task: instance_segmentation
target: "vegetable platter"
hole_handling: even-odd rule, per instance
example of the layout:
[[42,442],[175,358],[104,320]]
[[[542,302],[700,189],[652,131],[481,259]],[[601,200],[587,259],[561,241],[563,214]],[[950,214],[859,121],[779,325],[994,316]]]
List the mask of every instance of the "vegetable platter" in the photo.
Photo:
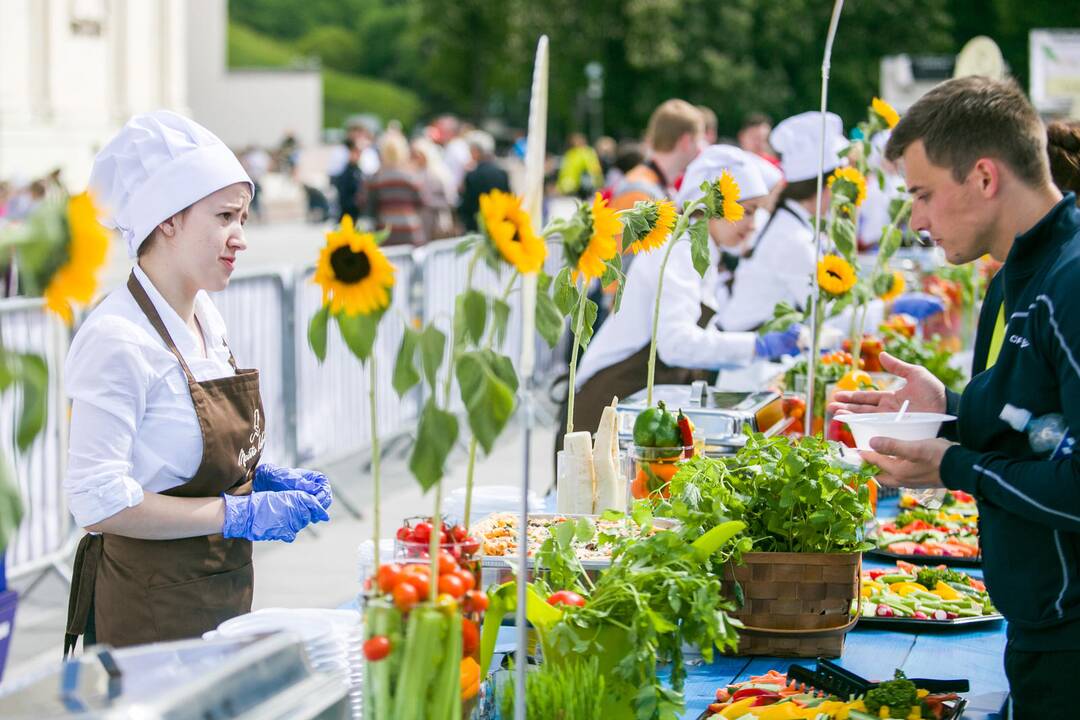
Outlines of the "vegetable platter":
[[900,560],[895,567],[864,569],[862,573],[860,608],[860,625],[877,625],[884,624],[907,627],[914,630],[930,627],[947,627],[999,621],[1003,618],[993,605],[983,583],[964,572],[941,565],[935,567],[917,566]]

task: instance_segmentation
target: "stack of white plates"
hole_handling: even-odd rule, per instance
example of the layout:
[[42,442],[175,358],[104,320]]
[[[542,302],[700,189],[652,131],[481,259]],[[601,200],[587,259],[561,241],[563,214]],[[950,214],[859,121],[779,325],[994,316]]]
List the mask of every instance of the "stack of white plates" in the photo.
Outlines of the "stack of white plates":
[[349,697],[353,718],[362,718],[363,676],[363,635],[361,614],[354,610],[300,609],[272,608],[260,610],[225,621],[215,630],[204,634],[205,640],[217,637],[232,638],[279,632],[290,632],[300,637],[312,666],[316,670],[338,677],[349,687]]

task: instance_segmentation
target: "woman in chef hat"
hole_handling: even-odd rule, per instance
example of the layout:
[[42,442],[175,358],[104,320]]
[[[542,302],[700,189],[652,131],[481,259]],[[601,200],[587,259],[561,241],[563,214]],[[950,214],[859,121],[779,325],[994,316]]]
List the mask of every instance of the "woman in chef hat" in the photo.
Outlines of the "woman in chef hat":
[[95,158],[89,189],[105,212],[103,223],[118,230],[135,264],[125,285],[114,290],[87,318],[72,343],[64,372],[71,408],[69,460],[64,484],[68,505],[77,523],[89,531],[78,547],[70,596],[65,654],[85,632],[84,644],[99,642],[120,646],[199,636],[229,618],[249,611],[253,595],[252,540],[290,540],[309,523],[327,520],[332,493],[324,475],[258,463],[267,434],[257,370],[239,369],[226,341],[226,325],[207,293],[227,287],[239,253],[246,248],[243,230],[254,186],[233,153],[207,129],[172,112],[159,111],[133,117]]
[[[759,337],[753,332],[723,332],[715,326],[717,288],[720,281],[720,261],[724,248],[738,249],[754,231],[756,209],[765,202],[769,189],[753,156],[728,144],[708,147],[688,166],[675,205],[702,198],[701,184],[716,182],[726,170],[739,185],[744,218],[734,223],[720,219],[709,220],[710,264],[703,279],[694,268],[689,241],[682,240],[673,248],[665,270],[657,341],[656,384],[689,384],[695,380],[715,378],[718,368],[747,366],[757,358],[770,359],[797,353],[798,328]],[[575,408],[574,428],[595,430],[602,411],[614,397],[623,398],[646,387],[652,316],[664,253],[659,251],[637,256],[630,268],[620,312],[609,316],[600,327],[580,362]]]
[[[781,155],[781,164],[786,184],[772,214],[747,257],[742,259],[735,272],[730,298],[717,320],[721,328],[734,331],[754,330],[772,317],[774,306],[783,301],[797,308],[804,305],[811,291],[811,278],[816,269],[815,244],[812,218],[818,203],[817,184],[821,159],[822,117],[820,112],[807,112],[784,120],[775,127],[769,137],[770,145]],[[842,164],[840,154],[849,143],[844,137],[841,118],[832,113],[826,113],[824,172],[826,176]],[[829,206],[829,190],[823,182],[821,206],[823,214]]]

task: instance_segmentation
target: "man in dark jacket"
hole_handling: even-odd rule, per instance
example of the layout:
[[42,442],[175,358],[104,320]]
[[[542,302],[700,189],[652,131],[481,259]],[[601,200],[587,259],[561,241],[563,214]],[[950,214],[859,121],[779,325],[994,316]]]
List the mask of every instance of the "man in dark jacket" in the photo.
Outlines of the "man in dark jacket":
[[507,172],[496,164],[494,158],[495,143],[491,135],[484,131],[474,130],[465,137],[473,156],[474,166],[464,177],[459,210],[461,220],[466,230],[473,232],[478,230],[476,215],[479,210],[479,196],[496,188],[509,193],[509,178]]
[[340,174],[333,177],[331,181],[337,190],[339,202],[339,210],[338,221],[346,214],[356,220],[362,212],[360,204],[363,188],[363,176],[360,166],[361,150],[351,138],[344,141],[348,152],[348,159],[344,169]]
[[1026,433],[1007,421],[1020,410],[1034,417],[1060,413],[1074,433],[1080,428],[1080,215],[1073,194],[1064,197],[1051,182],[1045,146],[1045,130],[1035,110],[1015,84],[972,77],[943,82],[916,103],[893,130],[885,156],[901,160],[909,193],[913,193],[912,228],[929,233],[955,265],[989,254],[1005,264],[991,285],[982,309],[974,352],[973,378],[961,396],[950,392],[925,369],[883,356],[884,368],[908,380],[900,391],[838,393],[833,410],[894,411],[906,398],[912,411],[946,412],[959,417],[950,437],[911,443],[877,437],[863,457],[883,470],[879,478],[885,485],[918,488],[946,487],[971,493],[978,499],[984,572],[992,599],[1009,622],[1005,664],[1015,719],[1074,717],[1074,689],[1059,673],[1080,667],[1080,461],[1065,446],[1049,454],[1033,451]]

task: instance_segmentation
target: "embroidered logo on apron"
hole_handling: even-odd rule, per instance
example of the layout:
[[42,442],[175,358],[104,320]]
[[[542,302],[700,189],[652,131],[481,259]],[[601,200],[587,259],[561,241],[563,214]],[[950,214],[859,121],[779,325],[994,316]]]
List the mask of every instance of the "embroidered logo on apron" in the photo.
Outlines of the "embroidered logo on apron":
[[238,456],[238,463],[239,467],[246,471],[252,459],[256,458],[261,452],[266,442],[266,438],[260,422],[260,409],[256,407],[253,414],[253,429],[249,437],[250,447],[246,449],[241,449]]

